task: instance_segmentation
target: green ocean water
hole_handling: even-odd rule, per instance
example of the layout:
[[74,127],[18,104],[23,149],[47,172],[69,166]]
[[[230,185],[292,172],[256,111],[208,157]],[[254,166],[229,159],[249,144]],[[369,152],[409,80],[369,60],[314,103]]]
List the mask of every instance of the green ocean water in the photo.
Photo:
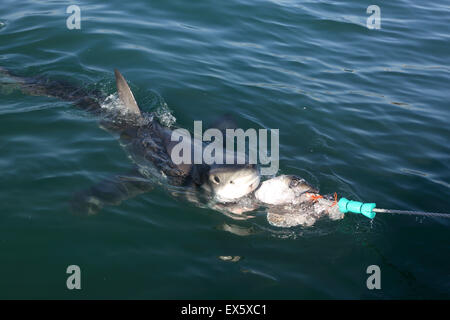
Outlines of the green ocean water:
[[[450,212],[450,121],[449,99],[450,67],[450,5],[445,1],[296,1],[292,0],[170,1],[64,1],[2,0],[0,4],[0,66],[27,77],[40,76],[65,80],[86,88],[97,88],[107,95],[115,93],[113,68],[118,68],[127,78],[142,109],[150,111],[158,94],[166,102],[179,126],[192,129],[194,120],[212,121],[224,112],[233,114],[241,127],[280,129],[280,174],[298,174],[323,191],[359,201],[376,202],[379,207],[438,212]],[[133,164],[114,136],[98,127],[98,119],[64,101],[48,97],[25,95],[14,83],[0,77],[0,298],[7,299],[182,299],[448,299],[450,295],[450,219],[379,214],[373,221],[353,214],[338,222],[324,220],[309,228],[280,229],[268,224],[263,214],[247,221],[236,221],[219,213],[177,200],[161,188],[102,210],[98,215],[82,216],[70,212],[71,195],[115,174],[121,174],[133,168]],[[77,4],[81,10],[81,30],[69,30],[66,25],[68,5]],[[369,30],[366,25],[368,5],[377,4],[381,10],[381,30]],[[81,269],[81,290],[68,290],[66,267],[77,264]],[[381,271],[381,290],[368,290],[366,268],[377,264]],[[241,256],[238,262],[222,261],[218,256]]]

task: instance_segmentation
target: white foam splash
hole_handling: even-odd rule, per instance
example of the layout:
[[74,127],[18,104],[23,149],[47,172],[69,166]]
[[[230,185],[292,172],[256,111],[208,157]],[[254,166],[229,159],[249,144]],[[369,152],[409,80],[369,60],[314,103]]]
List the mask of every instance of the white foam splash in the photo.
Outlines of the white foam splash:
[[155,111],[155,114],[159,121],[162,125],[170,128],[171,127],[176,123],[176,119],[173,115],[167,104],[164,102],[162,102],[162,105],[158,107]]
[[117,113],[122,114],[120,115],[125,115],[129,114],[129,111],[119,98],[118,94],[117,92],[108,96],[107,96],[101,105],[101,108],[105,109],[110,112]]

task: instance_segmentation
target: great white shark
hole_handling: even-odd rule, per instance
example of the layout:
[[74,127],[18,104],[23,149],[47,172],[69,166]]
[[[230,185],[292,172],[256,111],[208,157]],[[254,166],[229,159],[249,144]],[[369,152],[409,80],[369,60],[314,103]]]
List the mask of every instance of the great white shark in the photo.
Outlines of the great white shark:
[[[54,97],[69,101],[79,108],[100,116],[100,126],[119,137],[120,144],[125,148],[133,160],[135,167],[126,174],[113,176],[97,183],[88,189],[75,193],[70,202],[77,213],[96,214],[104,205],[117,205],[127,199],[152,190],[157,185],[163,186],[173,196],[187,200],[201,207],[206,207],[217,210],[235,219],[246,219],[254,217],[246,213],[262,207],[266,208],[268,222],[275,227],[311,226],[319,219],[327,217],[333,220],[342,220],[344,216],[337,205],[337,196],[320,195],[318,190],[301,178],[293,175],[275,176],[261,183],[259,166],[249,163],[248,157],[232,150],[231,158],[235,159],[235,163],[207,163],[203,161],[197,164],[191,151],[189,161],[178,164],[171,160],[172,151],[179,142],[172,135],[177,128],[159,119],[157,112],[145,112],[139,106],[126,80],[118,70],[114,71],[120,109],[105,108],[105,94],[95,90],[88,90],[66,81],[55,81],[45,77],[20,77],[0,67],[0,75],[7,78],[6,84],[19,89],[28,94]],[[236,129],[236,123],[230,115],[221,117],[210,126],[224,133],[229,129]],[[243,236],[254,232],[238,226],[225,225],[224,230]],[[182,138],[184,142],[188,141],[188,149],[205,143],[188,135]],[[230,156],[229,151],[224,150],[223,158]],[[237,158],[246,159],[242,165],[238,163]],[[1,88],[4,89],[5,83],[0,80]]]
[[[147,113],[140,108],[127,82],[121,73],[116,68],[114,71],[118,96],[125,112],[115,112],[101,107],[105,97],[101,92],[88,90],[65,81],[55,81],[45,77],[24,77],[18,76],[0,67],[0,74],[6,76],[24,92],[31,95],[49,96],[69,101],[79,108],[96,115],[101,115],[101,127],[119,136],[121,145],[127,150],[135,164],[135,168],[125,175],[118,175],[104,180],[88,189],[76,193],[71,202],[77,210],[91,214],[96,213],[105,205],[116,205],[125,200],[153,189],[156,182],[170,188],[171,194],[182,197],[199,205],[205,205],[210,202],[216,203],[212,207],[226,212],[227,205],[253,192],[260,185],[260,173],[257,165],[248,163],[240,164],[211,164],[191,162],[187,163],[175,164],[171,158],[171,152],[177,142],[171,139],[174,128],[166,126],[158,121],[158,117],[152,112]],[[221,121],[217,121],[213,126],[222,131],[235,128],[235,123],[229,116],[225,116]],[[204,142],[192,140],[192,145]]]

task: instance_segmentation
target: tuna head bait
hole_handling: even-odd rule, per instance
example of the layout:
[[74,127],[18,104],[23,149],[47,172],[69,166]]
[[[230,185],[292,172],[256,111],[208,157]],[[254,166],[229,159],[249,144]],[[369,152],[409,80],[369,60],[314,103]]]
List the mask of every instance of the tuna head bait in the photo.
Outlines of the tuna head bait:
[[340,212],[337,200],[331,196],[321,196],[315,188],[308,184],[305,180],[293,175],[282,175],[265,181],[261,185],[255,192],[255,198],[267,208],[267,219],[270,224],[278,227],[311,226],[319,219],[326,216],[333,220],[338,220],[343,218],[344,214]]

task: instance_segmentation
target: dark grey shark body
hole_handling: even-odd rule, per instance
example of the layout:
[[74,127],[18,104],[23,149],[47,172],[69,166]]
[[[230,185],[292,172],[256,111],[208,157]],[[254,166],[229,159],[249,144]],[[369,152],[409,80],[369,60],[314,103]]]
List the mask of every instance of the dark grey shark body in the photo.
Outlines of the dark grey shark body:
[[[65,81],[53,81],[46,77],[26,78],[15,75],[1,68],[0,73],[6,74],[18,84],[24,93],[31,95],[55,97],[72,103],[77,107],[90,113],[100,116],[102,127],[120,137],[121,143],[133,158],[138,167],[125,175],[116,176],[101,182],[87,190],[80,192],[75,195],[73,203],[82,211],[95,212],[106,204],[118,204],[124,200],[152,189],[155,181],[155,175],[164,178],[167,185],[179,188],[182,192],[174,193],[181,195],[191,201],[198,203],[210,198],[219,185],[210,177],[215,172],[226,180],[228,173],[233,174],[238,171],[244,175],[258,175],[258,185],[259,177],[257,166],[251,165],[241,165],[233,164],[227,165],[185,164],[177,165],[171,160],[170,151],[174,144],[171,140],[172,129],[160,124],[155,114],[151,113],[145,114],[141,112],[127,83],[121,74],[115,69],[116,83],[120,100],[128,111],[126,114],[114,113],[104,109],[101,104],[106,98],[100,91],[84,89]],[[222,129],[231,127],[231,123],[226,123]]]

